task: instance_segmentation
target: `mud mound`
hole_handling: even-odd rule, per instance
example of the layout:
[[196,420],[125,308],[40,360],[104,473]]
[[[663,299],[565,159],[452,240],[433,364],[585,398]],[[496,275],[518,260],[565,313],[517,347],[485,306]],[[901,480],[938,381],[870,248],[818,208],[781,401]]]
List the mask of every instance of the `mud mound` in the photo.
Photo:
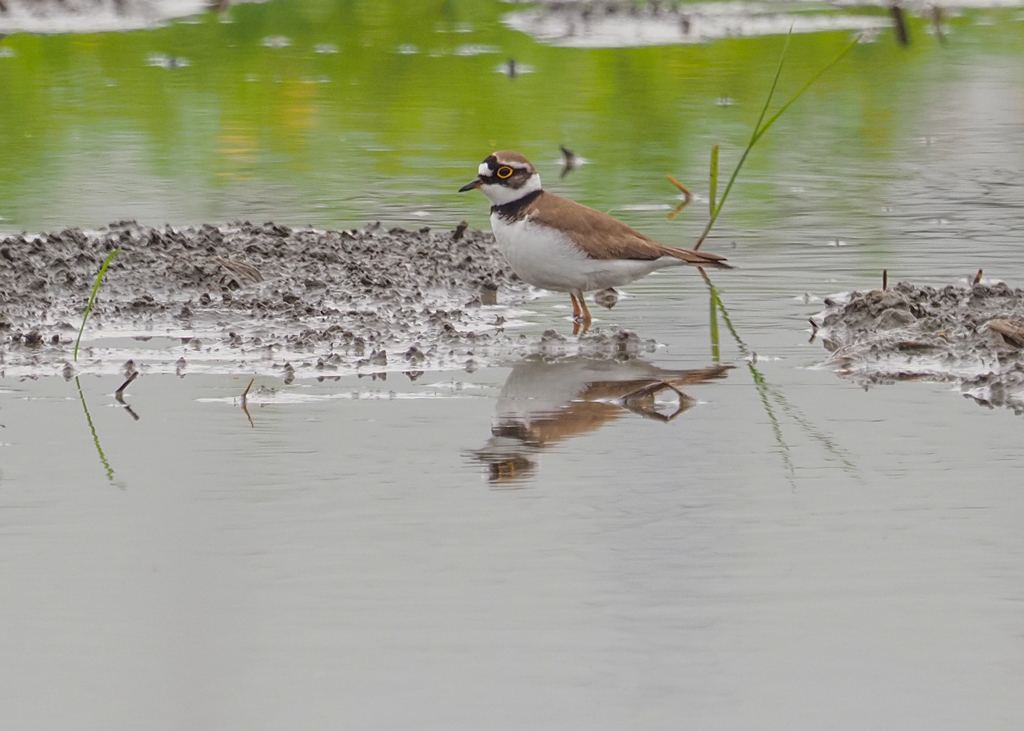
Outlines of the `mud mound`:
[[1012,408],[1018,415],[1024,413],[1024,290],[1011,288],[1004,284],[976,284],[971,287],[949,286],[939,289],[902,283],[886,291],[856,292],[842,298],[826,300],[827,309],[812,319],[824,346],[833,353],[827,362],[842,375],[866,386],[903,380],[930,380],[956,383],[964,394],[986,405]]
[[[17,376],[108,374],[137,369],[142,373],[257,373],[280,376],[287,381],[303,377],[331,378],[353,372],[385,378],[387,373],[402,372],[414,378],[427,369],[473,369],[530,355],[629,358],[655,350],[656,342],[613,328],[570,339],[550,330],[535,338],[506,329],[506,321],[530,291],[508,268],[491,234],[461,226],[453,231],[383,229],[379,224],[352,231],[295,230],[273,224],[154,229],[123,221],[96,232],[76,230],[0,239],[0,375]],[[89,320],[78,363],[70,364],[78,327],[101,263],[115,248],[123,252],[112,260]]]
[[[386,230],[376,224],[357,231],[293,230],[282,226],[249,224],[155,229],[124,221],[93,233],[74,229],[34,236],[19,236],[0,239],[0,362],[7,366],[55,363],[68,359],[98,269],[111,250],[122,250],[110,265],[86,330],[91,339],[121,335],[143,338],[162,335],[180,339],[192,353],[209,352],[209,346],[235,350],[236,356],[256,351],[318,354],[328,359],[328,365],[366,360],[381,366],[398,346],[411,362],[424,360],[447,344],[473,345],[483,337],[472,332],[499,321],[498,308],[484,304],[519,302],[528,290],[508,269],[490,233],[464,229],[437,231]],[[91,346],[85,355],[102,359],[100,348]]]

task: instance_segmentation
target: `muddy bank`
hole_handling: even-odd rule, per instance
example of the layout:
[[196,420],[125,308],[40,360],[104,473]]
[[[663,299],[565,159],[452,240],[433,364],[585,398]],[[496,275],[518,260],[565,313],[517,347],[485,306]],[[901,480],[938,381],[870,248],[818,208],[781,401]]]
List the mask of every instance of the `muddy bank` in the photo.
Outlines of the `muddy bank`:
[[[654,349],[654,343],[613,329],[570,340],[552,330],[535,339],[508,329],[517,305],[529,297],[529,289],[509,270],[490,233],[460,227],[454,230],[386,230],[378,224],[354,231],[325,231],[250,224],[155,229],[123,221],[94,232],[73,230],[0,239],[0,369],[9,376],[119,372],[128,358],[144,372],[222,372],[278,374],[285,378],[351,373],[419,372],[429,368],[472,368],[532,352],[554,356],[635,354]],[[96,275],[104,259],[115,249],[123,251],[110,265],[88,323],[78,363],[71,365],[74,342]]]
[[939,289],[902,283],[885,291],[854,292],[844,297],[826,300],[827,310],[812,318],[824,347],[833,352],[827,363],[845,377],[867,386],[904,380],[923,380],[954,383],[964,395],[992,407],[1007,407],[1024,415],[1024,291],[1002,283],[949,286]]
[[797,12],[791,7],[768,4],[703,2],[637,2],[633,0],[544,0],[525,9],[509,13],[502,19],[505,25],[550,45],[578,48],[613,48],[681,44],[705,43],[724,38],[844,31],[878,32],[889,27],[892,21],[887,17],[862,13],[859,2],[852,8],[814,8]]
[[20,32],[41,33],[86,33],[133,30],[158,26],[172,19],[196,15],[212,9],[225,10],[232,4],[243,2],[257,2],[262,0],[0,0],[0,34]]

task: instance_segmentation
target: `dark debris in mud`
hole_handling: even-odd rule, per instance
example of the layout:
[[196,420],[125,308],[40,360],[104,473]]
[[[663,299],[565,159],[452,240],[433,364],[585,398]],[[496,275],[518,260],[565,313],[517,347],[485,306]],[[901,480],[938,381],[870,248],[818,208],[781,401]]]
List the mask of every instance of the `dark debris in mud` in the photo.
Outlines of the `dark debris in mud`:
[[977,283],[970,287],[950,286],[939,289],[902,283],[888,289],[853,293],[842,301],[826,300],[827,309],[812,319],[824,346],[833,352],[828,362],[841,374],[865,386],[904,380],[948,381],[957,384],[963,393],[981,403],[995,407],[1007,407],[1024,415],[1024,291],[1001,284]]

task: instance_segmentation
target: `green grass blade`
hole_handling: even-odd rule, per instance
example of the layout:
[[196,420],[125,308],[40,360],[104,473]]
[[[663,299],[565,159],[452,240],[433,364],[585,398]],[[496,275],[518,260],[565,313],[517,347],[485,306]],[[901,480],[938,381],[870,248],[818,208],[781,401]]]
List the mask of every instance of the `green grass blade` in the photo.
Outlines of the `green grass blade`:
[[732,321],[716,287],[710,284],[710,280],[708,280],[713,296],[726,327],[736,343],[739,350],[745,356],[749,355],[750,351],[738,333]]
[[[811,423],[798,408],[791,404],[779,389],[770,385],[755,365],[756,358],[749,357],[747,365],[767,416],[791,481],[794,475],[792,462],[789,456],[789,447],[783,437],[780,420],[772,404],[772,400],[803,429],[805,433],[820,444],[831,456],[845,467],[847,472],[858,479],[861,479],[859,471],[850,454],[826,434]],[[709,289],[712,309],[717,310],[743,356],[751,356],[752,352],[739,335],[730,317],[719,292],[705,272],[701,269],[702,276]],[[717,344],[718,324],[713,314],[713,345]]]
[[709,196],[710,202],[710,215],[715,216],[718,176],[719,145],[715,144],[712,148],[710,166],[710,192]]
[[748,150],[753,147],[758,138],[758,133],[769,108],[781,74],[792,35],[792,26],[787,34],[781,54],[776,72],[766,100],[753,132],[747,148]]
[[792,28],[787,35],[776,72],[765,103],[753,131],[750,141],[745,149],[724,190],[721,199],[712,211],[708,224],[693,248],[697,250],[708,236],[749,153],[758,139],[758,133],[769,108],[781,74],[792,32]]
[[693,248],[697,250],[709,235],[747,157],[755,144],[791,105],[797,101],[817,79],[839,62],[850,50],[860,42],[860,37],[854,38],[832,61],[817,72],[773,115],[764,122],[781,74],[792,31],[792,29],[786,39],[774,79],[765,103],[748,144],[744,150],[717,204],[713,205],[710,220]]
[[748,362],[747,365],[762,405],[769,419],[770,426],[784,464],[787,478],[791,485],[795,486],[795,468],[793,463],[789,445],[785,440],[782,430],[781,423],[771,403],[770,394],[770,388],[762,373],[756,368],[752,362]]
[[82,322],[75,345],[73,360],[77,362],[80,343],[84,330],[87,321],[103,278],[113,258],[123,251],[115,249],[107,257],[100,268],[84,313]]
[[98,434],[90,414],[80,382],[79,377],[75,376],[76,385],[91,434],[100,460],[109,482],[114,483],[114,470],[107,459],[101,446]]
[[849,44],[827,65],[821,69],[813,76],[759,129],[752,140],[752,144],[756,142],[775,122],[781,115],[807,91],[814,82],[835,65],[851,50],[860,42],[859,36]]
[[710,307],[710,325],[711,347],[712,359],[715,364],[720,363],[720,340],[718,320],[718,304],[715,290],[711,286]]

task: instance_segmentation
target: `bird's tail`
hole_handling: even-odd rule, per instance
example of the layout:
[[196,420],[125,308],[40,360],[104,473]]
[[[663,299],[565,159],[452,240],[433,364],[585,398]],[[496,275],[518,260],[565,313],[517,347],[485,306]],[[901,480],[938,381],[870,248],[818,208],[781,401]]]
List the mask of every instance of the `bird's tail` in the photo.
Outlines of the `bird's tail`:
[[725,257],[712,253],[672,247],[666,247],[669,254],[691,265],[695,266],[713,268],[729,269],[733,267],[727,263]]

